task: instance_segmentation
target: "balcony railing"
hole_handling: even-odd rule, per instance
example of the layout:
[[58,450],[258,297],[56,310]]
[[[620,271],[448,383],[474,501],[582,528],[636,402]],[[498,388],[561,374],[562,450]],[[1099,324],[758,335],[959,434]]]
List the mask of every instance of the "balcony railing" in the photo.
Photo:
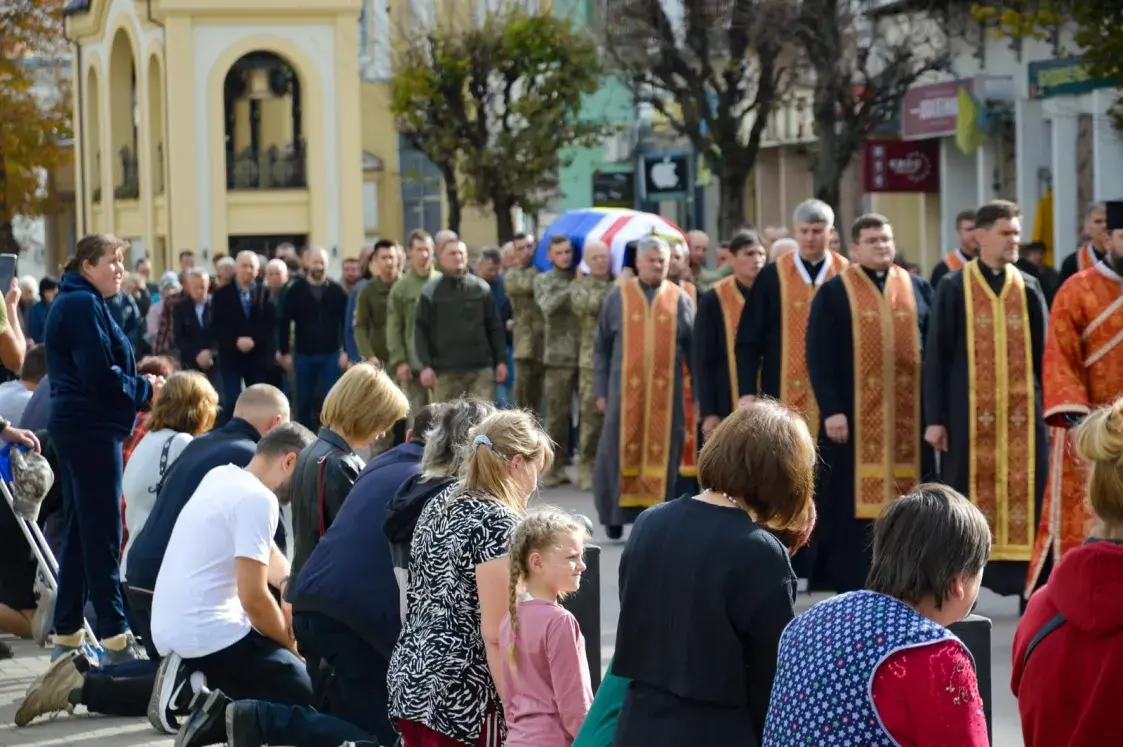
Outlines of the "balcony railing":
[[227,188],[231,190],[274,189],[301,189],[306,187],[306,156],[303,142],[296,142],[282,148],[275,146],[265,149],[257,149],[247,148],[236,154],[227,152]]

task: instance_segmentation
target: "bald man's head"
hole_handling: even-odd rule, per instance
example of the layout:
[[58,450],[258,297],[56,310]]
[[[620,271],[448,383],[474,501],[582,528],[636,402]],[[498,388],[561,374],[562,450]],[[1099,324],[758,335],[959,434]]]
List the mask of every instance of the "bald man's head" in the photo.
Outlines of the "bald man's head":
[[434,246],[438,258],[444,245],[453,241],[459,241],[459,237],[457,233],[449,229],[442,229],[435,234],[434,239]]
[[700,230],[692,230],[687,233],[687,239],[689,250],[689,259],[691,266],[696,267],[704,264],[707,256],[710,242],[708,235],[704,232]]
[[232,416],[249,422],[262,436],[277,425],[289,421],[290,415],[289,401],[280,389],[268,384],[255,384],[246,388],[237,399]]

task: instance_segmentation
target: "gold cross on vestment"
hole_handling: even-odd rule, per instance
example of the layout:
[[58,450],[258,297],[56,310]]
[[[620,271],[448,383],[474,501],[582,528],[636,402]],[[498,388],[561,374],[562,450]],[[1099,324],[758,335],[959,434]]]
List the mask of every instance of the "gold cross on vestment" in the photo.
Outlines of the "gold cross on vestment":
[[996,419],[990,412],[984,411],[978,415],[978,421],[984,425],[989,428],[994,424]]
[[871,309],[867,309],[862,312],[862,316],[868,319],[875,318],[879,316],[879,312],[875,310]]
[[806,302],[802,300],[797,300],[793,302],[793,307],[797,310],[802,310],[806,304]]
[[1019,409],[1011,415],[1010,419],[1013,424],[1017,427],[1022,427],[1027,421],[1026,417]]
[[1007,319],[1008,326],[1013,329],[1020,329],[1022,326],[1022,318],[1018,315],[1009,315]]
[[990,315],[984,313],[977,316],[977,323],[981,326],[990,326],[992,322]]

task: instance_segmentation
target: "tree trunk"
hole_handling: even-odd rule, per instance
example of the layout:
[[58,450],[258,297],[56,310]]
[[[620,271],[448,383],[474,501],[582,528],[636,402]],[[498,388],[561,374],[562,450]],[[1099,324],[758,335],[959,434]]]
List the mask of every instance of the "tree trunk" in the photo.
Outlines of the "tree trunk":
[[511,240],[515,233],[513,215],[513,209],[516,203],[513,199],[507,198],[496,198],[493,202],[496,220],[497,237],[500,243],[506,242]]
[[841,188],[842,173],[849,159],[839,159],[838,148],[842,146],[835,130],[836,124],[833,117],[820,119],[817,123],[818,139],[813,170],[813,193],[816,198],[825,202],[835,211],[837,224],[840,218]]
[[748,174],[742,169],[736,168],[724,163],[719,171],[720,189],[719,220],[719,234],[723,240],[729,238],[746,223],[744,200]]
[[448,205],[448,214],[447,227],[459,235],[462,216],[462,202],[460,196],[459,186],[455,173],[455,168],[446,168],[442,170],[446,194],[446,201]]

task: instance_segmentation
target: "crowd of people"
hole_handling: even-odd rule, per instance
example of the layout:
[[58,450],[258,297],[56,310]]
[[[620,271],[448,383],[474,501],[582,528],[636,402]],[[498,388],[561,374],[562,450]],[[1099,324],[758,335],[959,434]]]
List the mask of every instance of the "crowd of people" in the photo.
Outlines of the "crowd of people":
[[[926,282],[897,254],[889,218],[867,213],[851,225],[845,255],[830,206],[809,199],[793,214],[793,230],[742,228],[717,249],[717,267],[708,267],[709,237],[694,230],[682,242],[646,237],[617,255],[599,241],[547,237],[551,270],[537,270],[533,237],[521,235],[470,265],[468,247],[451,230],[376,243],[334,281],[323,249],[281,247],[273,260],[248,252],[217,260],[214,281],[189,252],[152,287],[146,259],[125,273],[126,242],[104,234],[84,237],[58,283],[47,277],[24,310],[18,285],[5,297],[0,357],[13,379],[0,387],[0,438],[44,455],[56,478],[38,517],[60,560],[56,592],[43,582],[11,512],[1,510],[0,631],[53,644],[50,667],[20,701],[15,724],[74,709],[146,719],[182,747],[232,744],[564,747],[700,744],[988,744],[972,655],[947,627],[970,613],[981,585],[1030,601],[1015,641],[1015,681],[1028,745],[1101,744],[1109,732],[1117,616],[1093,603],[1113,584],[1123,503],[1123,368],[1123,202],[1090,207],[1084,244],[1047,297],[1048,273],[1019,259],[1020,211],[1000,200],[958,217],[960,244]],[[633,524],[619,564],[620,612],[615,656],[595,697],[580,625],[560,601],[580,588],[590,521],[532,501],[540,489],[568,483],[571,460],[611,540]],[[839,594],[795,617],[796,577]]]

